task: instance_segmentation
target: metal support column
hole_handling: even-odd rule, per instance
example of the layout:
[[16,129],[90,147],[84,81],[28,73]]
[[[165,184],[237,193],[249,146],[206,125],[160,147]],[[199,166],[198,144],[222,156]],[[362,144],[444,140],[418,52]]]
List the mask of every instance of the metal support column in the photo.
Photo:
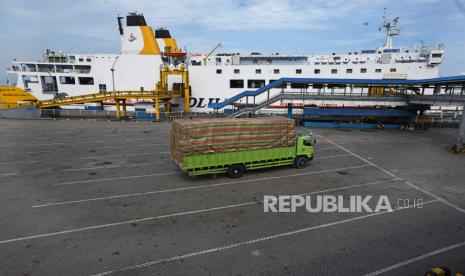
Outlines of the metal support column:
[[465,145],[465,107],[464,105],[462,112],[462,116],[459,129],[456,145],[456,148],[459,149],[464,147]]
[[116,114],[116,120],[120,120],[121,117],[120,112],[120,103],[118,99],[116,99],[115,112],[116,110],[115,116]]
[[160,116],[159,103],[159,99],[157,96],[155,99],[155,112],[156,114],[155,119],[156,121],[160,121]]
[[292,103],[288,103],[287,117],[292,119],[293,115],[293,105]]
[[127,119],[127,114],[126,103],[126,99],[124,99],[122,100],[123,114],[123,119]]
[[183,76],[184,92],[184,110],[185,112],[189,112],[190,110],[190,90],[189,77],[189,73],[185,68],[182,75]]

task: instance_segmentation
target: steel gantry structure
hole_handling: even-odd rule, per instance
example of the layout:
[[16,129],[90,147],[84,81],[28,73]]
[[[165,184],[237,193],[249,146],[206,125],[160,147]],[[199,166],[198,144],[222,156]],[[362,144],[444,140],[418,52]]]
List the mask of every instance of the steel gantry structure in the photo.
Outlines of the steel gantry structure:
[[[68,105],[107,101],[108,100],[114,100],[116,107],[116,119],[126,118],[126,100],[131,99],[150,99],[154,101],[155,106],[156,120],[160,120],[160,101],[164,103],[165,111],[170,111],[170,100],[174,98],[182,98],[184,102],[184,112],[190,112],[190,107],[189,102],[190,98],[189,77],[187,67],[181,65],[175,68],[171,68],[166,65],[162,65],[160,69],[160,81],[156,85],[156,89],[148,91],[141,90],[139,91],[124,91],[102,92],[69,97],[57,98],[49,100],[44,100],[40,101],[27,92],[16,87],[1,87],[0,90],[5,97],[4,103],[0,105],[0,109],[5,109],[32,106],[40,108],[50,108]],[[176,89],[169,90],[169,76],[180,76],[182,79],[182,85]]]

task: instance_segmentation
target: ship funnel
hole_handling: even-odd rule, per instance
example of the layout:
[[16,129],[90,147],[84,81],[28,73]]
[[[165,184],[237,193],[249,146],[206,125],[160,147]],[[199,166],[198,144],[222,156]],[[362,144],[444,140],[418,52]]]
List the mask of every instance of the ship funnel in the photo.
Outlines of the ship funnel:
[[166,29],[160,28],[156,30],[155,31],[155,36],[157,44],[159,45],[160,49],[163,53],[167,54],[175,52],[180,52],[180,51],[177,46],[175,39],[171,37],[170,32]]
[[125,24],[122,17],[118,17],[118,24],[122,42],[122,54],[149,55],[160,55],[160,49],[155,38],[153,30],[150,26],[147,26],[144,16],[141,14],[134,13],[130,13],[126,18]]

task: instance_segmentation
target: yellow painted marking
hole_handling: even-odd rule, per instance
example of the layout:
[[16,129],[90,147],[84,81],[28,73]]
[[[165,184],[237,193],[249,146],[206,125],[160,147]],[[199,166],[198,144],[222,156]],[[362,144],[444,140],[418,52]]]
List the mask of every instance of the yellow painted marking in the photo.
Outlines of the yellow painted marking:
[[140,26],[141,31],[143,38],[144,44],[143,49],[138,53],[141,55],[160,55],[160,50],[155,38],[154,33],[151,27],[149,26]]
[[164,42],[165,46],[165,49],[168,48],[170,49],[170,52],[174,52],[177,51],[177,47],[176,42],[173,38],[162,38]]
[[28,101],[37,101],[37,98],[28,92],[22,89],[17,87],[7,86],[0,86],[0,103],[7,105],[20,103]]

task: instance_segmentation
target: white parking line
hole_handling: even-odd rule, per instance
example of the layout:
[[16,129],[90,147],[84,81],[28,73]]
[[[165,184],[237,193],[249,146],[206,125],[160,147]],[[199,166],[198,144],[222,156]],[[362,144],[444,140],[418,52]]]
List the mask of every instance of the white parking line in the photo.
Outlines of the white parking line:
[[4,177],[5,176],[15,176],[20,174],[18,173],[2,173],[4,174],[0,174],[0,176]]
[[138,167],[140,166],[155,165],[151,163],[140,163],[138,164],[125,164],[109,166],[103,166],[87,167],[79,168],[65,169],[65,171],[79,171],[90,170],[109,169],[127,167]]
[[334,149],[339,148],[337,146],[334,146],[330,147],[323,147],[321,148],[315,147],[315,150],[323,150],[330,149]]
[[164,138],[144,138],[134,139],[130,139],[124,140],[127,142],[143,141],[154,140],[167,140],[170,138],[166,137]]
[[109,178],[97,179],[85,180],[75,181],[65,182],[53,184],[54,186],[69,185],[85,183],[102,182],[118,180],[131,179],[139,178],[152,177],[167,175],[183,174],[182,173],[184,172],[162,172],[158,173],[141,175],[128,176],[118,177]]
[[[113,134],[106,134],[98,135],[99,138],[100,137],[112,137],[119,136],[117,137],[126,136],[144,136],[148,137],[152,134],[144,133],[115,133]],[[89,134],[86,136],[77,136],[79,135],[71,136],[63,136],[59,138],[61,139],[90,139],[95,138],[98,136],[97,135]],[[34,139],[44,140],[48,140],[52,138],[48,137],[34,137]],[[15,136],[11,136],[10,138],[15,138]],[[161,138],[159,139],[163,139],[165,138]]]
[[91,159],[106,158],[123,157],[133,156],[146,155],[151,155],[166,154],[170,152],[166,151],[162,151],[164,152],[148,153],[137,153],[127,154],[115,155],[97,156],[82,157],[79,159]]
[[161,143],[155,144],[147,143],[149,144],[135,145],[128,145],[114,146],[100,147],[96,147],[88,148],[88,150],[109,149],[117,149],[122,148],[145,147],[159,146],[164,145],[169,145],[169,143]]
[[27,144],[21,146],[33,147],[34,146],[51,146],[60,145],[64,145],[64,143],[61,143],[58,142],[54,143],[47,143],[31,144],[27,145]]
[[[238,204],[223,206],[216,207],[204,209],[182,212],[168,214],[131,220],[99,225],[73,229],[36,235],[29,236],[6,240],[0,241],[0,244],[12,243],[13,242],[28,240],[47,237],[60,235],[78,232],[84,231],[104,228],[134,223],[147,221],[168,218],[179,216],[195,214],[214,211],[228,209],[260,203],[264,201],[252,201]],[[293,195],[293,196],[304,195],[308,195],[316,193],[320,193],[324,192],[333,191],[338,188],[330,189],[317,192],[313,192]],[[358,187],[368,185],[374,185],[381,181],[376,181],[378,182],[374,182],[363,184],[353,185],[353,187]],[[349,187],[345,187],[344,189],[349,189]],[[423,203],[427,204],[428,202]]]
[[46,151],[29,151],[25,153],[30,154],[46,153],[50,153],[53,151],[49,150],[44,150]]
[[[235,181],[226,182],[206,185],[202,185],[189,187],[176,188],[172,189],[160,190],[145,192],[136,193],[111,196],[85,199],[69,201],[52,203],[48,203],[39,205],[32,206],[32,208],[38,208],[79,203],[119,198],[141,196],[164,193],[181,191],[215,187],[236,184],[264,181],[265,180],[277,179],[287,177],[299,176],[303,174],[297,174],[299,175],[284,176],[253,179],[249,180]],[[318,171],[308,173],[304,173],[304,175],[323,173],[338,171],[342,170],[346,170],[347,168],[342,169]],[[378,183],[382,181],[378,181],[374,183]],[[353,186],[347,186],[350,187],[355,187]],[[359,184],[355,186],[360,186]]]
[[463,242],[457,243],[437,250],[433,251],[427,253],[408,260],[389,266],[373,272],[364,275],[367,276],[374,276],[382,274],[390,271],[407,265],[430,257],[436,255],[455,249],[460,247],[465,246],[465,241]]
[[[172,257],[153,261],[135,265],[125,267],[118,269],[103,272],[91,275],[94,276],[100,276],[112,274],[118,272],[124,272],[130,270],[138,269],[174,261],[186,259],[192,257],[208,254],[221,251],[262,242],[269,240],[286,237],[290,236],[315,230],[322,229],[329,227],[343,224],[361,220],[372,217],[388,214],[392,214],[401,210],[405,210],[410,208],[402,208],[398,209],[394,209],[393,212],[385,212],[372,213],[364,215],[320,225],[309,227],[287,232],[277,234],[246,241],[236,243],[218,247],[189,253]],[[432,201],[427,201],[423,204],[428,204],[433,203],[439,200],[430,200]]]
[[[152,155],[167,154],[171,152],[167,151],[161,151],[163,152],[144,153],[133,153],[129,154],[111,155],[94,156],[84,157],[79,158],[84,160],[88,159],[109,158],[122,157],[134,156],[147,155]],[[351,154],[339,154],[341,155],[325,156],[321,157],[317,157],[316,159],[320,159],[331,158],[346,156],[351,156]]]
[[353,156],[350,154],[340,154],[338,155],[327,156],[319,157],[314,158],[316,159],[320,159],[333,158],[340,157],[349,156]]
[[[148,133],[138,133],[134,132],[136,133],[124,133],[118,134],[120,133],[108,134],[102,134],[97,136],[101,136],[106,137],[110,137],[119,136],[117,137],[124,136],[149,136],[152,134]],[[87,138],[85,137],[71,137],[74,138]]]
[[[359,159],[364,162],[374,167],[375,167],[385,173],[394,178],[400,178],[400,177],[368,160],[355,153],[320,135],[321,138],[334,145],[338,147],[348,153],[351,154]],[[438,200],[444,204],[464,214],[465,214],[465,209],[461,208],[458,206],[422,188],[410,182],[406,181],[404,181],[405,184],[422,192]]]
[[23,164],[36,163],[39,161],[35,161],[31,160],[30,161],[26,161],[10,162],[0,162],[0,165],[18,164]]
[[[55,186],[68,185],[83,183],[101,182],[106,181],[120,180],[127,179],[140,178],[157,176],[161,175],[178,174],[184,174],[184,172],[168,172],[159,174],[161,173],[143,175],[127,176],[123,177],[107,178],[101,179],[87,180],[75,181],[52,184]],[[262,178],[255,179],[255,180],[270,179],[289,177],[309,174],[307,173],[300,173],[298,174],[281,176]],[[361,168],[365,167],[369,167],[372,165],[359,165],[361,166],[357,166],[342,168],[338,170],[350,169]],[[254,181],[254,179],[250,180],[243,180],[246,181]]]

